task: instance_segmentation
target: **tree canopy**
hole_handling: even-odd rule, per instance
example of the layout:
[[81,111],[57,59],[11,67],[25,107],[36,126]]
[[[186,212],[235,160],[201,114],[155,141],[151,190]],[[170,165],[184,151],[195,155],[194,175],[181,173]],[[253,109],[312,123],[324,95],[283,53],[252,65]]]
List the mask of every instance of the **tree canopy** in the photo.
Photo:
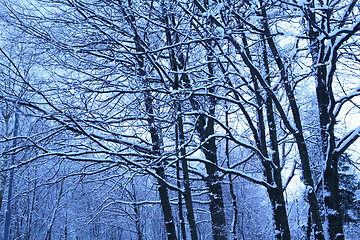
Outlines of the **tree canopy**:
[[291,1],[253,0],[246,1],[224,0],[29,0],[23,1],[5,0],[1,3],[0,82],[1,126],[0,141],[1,156],[0,197],[1,208],[7,203],[6,213],[0,213],[4,223],[4,238],[25,239],[193,239],[234,240],[245,239],[347,239],[360,237],[354,225],[359,219],[357,207],[351,204],[359,194],[357,141],[360,133],[360,127],[356,121],[359,116],[359,55],[360,3],[355,0],[336,1],[308,0]]

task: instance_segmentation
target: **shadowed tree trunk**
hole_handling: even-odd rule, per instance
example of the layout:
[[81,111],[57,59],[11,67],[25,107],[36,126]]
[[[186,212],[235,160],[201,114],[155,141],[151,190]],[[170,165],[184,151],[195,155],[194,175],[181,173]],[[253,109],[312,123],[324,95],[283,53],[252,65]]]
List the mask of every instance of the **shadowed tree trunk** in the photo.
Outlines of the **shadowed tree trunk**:
[[[269,132],[270,142],[270,149],[272,162],[273,176],[276,187],[275,189],[269,189],[268,191],[271,196],[273,210],[275,223],[278,231],[275,236],[279,239],[290,239],[290,231],[286,209],[283,190],[282,178],[281,173],[282,167],[280,164],[280,156],[278,144],[277,128],[274,115],[273,102],[271,97],[268,94],[266,97],[266,112]],[[266,49],[266,42],[264,37],[262,34],[263,50],[263,62],[267,78],[266,79],[268,86],[271,86],[270,73],[267,50]]]
[[[167,186],[165,182],[166,180],[165,172],[163,164],[165,164],[161,161],[157,161],[156,166],[154,166],[156,174],[162,179],[158,179],[158,183],[159,185],[158,190],[160,198],[165,224],[167,235],[167,240],[177,240],[174,220],[171,207]],[[152,146],[152,154],[157,157],[161,157],[161,148],[162,142],[161,135],[161,131],[156,125],[153,104],[153,99],[150,90],[144,90],[144,96],[145,108],[147,116],[147,120]],[[132,15],[130,15],[123,9],[126,18],[134,33],[134,41],[137,53],[143,53],[146,51],[142,46],[141,39],[137,31],[135,23],[135,17]],[[137,73],[140,79],[140,83],[147,89],[149,88],[149,84],[144,77],[146,77],[145,64],[144,56],[140,55],[137,58],[138,67],[137,65]]]
[[[220,179],[215,166],[218,165],[216,139],[211,136],[215,133],[214,126],[215,128],[215,123],[213,118],[205,117],[204,115],[200,115],[198,121],[197,130],[200,136],[201,142],[204,143],[202,149],[205,156],[212,164],[205,164],[206,171],[208,175],[206,181],[206,183],[210,191],[210,207],[213,236],[214,240],[223,240],[227,239],[227,236],[225,226],[225,217],[222,188]],[[214,74],[213,64],[214,58],[212,51],[209,51],[207,58],[208,63],[209,79],[213,78]],[[209,97],[209,115],[215,118],[216,99],[213,97]],[[214,93],[215,90],[212,86],[209,90],[210,93]],[[213,44],[209,43],[209,47]],[[210,137],[212,138],[208,139]]]
[[[342,34],[336,34],[330,38],[319,38],[320,34],[331,34],[331,31],[337,31],[344,27],[357,4],[357,0],[351,0],[344,10],[341,18],[337,19],[335,27],[333,17],[336,13],[335,6],[326,10],[319,17],[314,10],[315,1],[311,1],[304,5],[303,10],[305,14],[307,34],[309,38],[309,47],[315,71],[316,92],[319,116],[319,122],[321,141],[321,147],[324,167],[322,187],[323,187],[323,200],[325,207],[324,211],[327,223],[327,231],[331,240],[340,240],[344,239],[343,221],[343,213],[341,209],[339,185],[339,173],[338,165],[340,156],[359,136],[351,132],[340,140],[338,146],[336,141],[335,132],[336,118],[341,108],[342,104],[353,97],[346,97],[337,102],[333,91],[333,82],[339,56],[338,52],[343,43],[356,33],[360,28],[360,22],[355,23]],[[353,129],[354,133],[359,129]]]
[[[180,99],[175,99],[174,103],[177,113],[177,117],[176,121],[175,128],[176,139],[178,144],[176,144],[179,158],[181,164],[183,175],[184,195],[185,203],[187,211],[187,219],[189,223],[190,233],[192,240],[196,240],[198,239],[196,227],[195,220],[192,197],[191,192],[190,186],[188,164],[186,159],[184,156],[186,155],[185,140],[183,117],[181,115],[182,110],[181,103]],[[185,71],[185,66],[184,57],[180,47],[179,49],[170,48],[169,53],[169,57],[171,69],[174,73],[173,84],[173,90],[178,91],[183,83],[180,81],[183,79],[177,71]],[[167,44],[171,46],[180,42],[178,34],[175,32],[171,32],[171,28],[176,28],[176,22],[174,14],[170,13],[164,13],[165,17],[166,30]],[[183,234],[183,239],[186,239],[185,223],[182,218],[181,227]],[[182,214],[182,208],[180,205],[182,203],[180,195],[179,197],[179,204],[180,218]],[[179,55],[178,59],[177,60],[176,55]],[[178,54],[174,53],[178,50]]]

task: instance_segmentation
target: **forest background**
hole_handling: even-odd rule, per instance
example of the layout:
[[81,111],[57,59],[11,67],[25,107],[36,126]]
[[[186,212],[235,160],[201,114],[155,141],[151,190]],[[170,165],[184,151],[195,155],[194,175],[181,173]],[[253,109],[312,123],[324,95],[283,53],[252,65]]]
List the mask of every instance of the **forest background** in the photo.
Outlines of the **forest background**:
[[0,216],[4,239],[147,239],[190,240],[287,239],[360,239],[359,145],[357,141],[360,133],[359,117],[360,73],[360,3],[355,0],[243,0],[22,0],[3,0],[0,4],[0,109],[1,113],[0,152]]

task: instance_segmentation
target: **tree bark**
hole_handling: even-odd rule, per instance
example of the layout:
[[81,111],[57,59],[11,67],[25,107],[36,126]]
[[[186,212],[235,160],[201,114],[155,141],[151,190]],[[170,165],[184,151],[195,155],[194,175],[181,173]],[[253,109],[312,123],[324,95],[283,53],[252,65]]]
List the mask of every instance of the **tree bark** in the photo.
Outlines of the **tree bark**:
[[[184,195],[185,203],[187,210],[187,217],[189,224],[191,239],[196,240],[198,239],[196,226],[191,191],[190,186],[188,165],[187,161],[184,157],[186,154],[185,140],[183,119],[181,115],[182,110],[181,103],[179,99],[175,99],[174,106],[178,114],[176,121],[176,138],[178,143],[176,147],[180,146],[176,150],[178,154],[181,163],[183,175]],[[174,73],[173,90],[177,91],[180,87],[181,83],[181,78],[177,72],[178,70],[185,71],[185,64],[183,54],[180,47],[179,60],[176,59],[176,55],[174,49],[170,49],[170,63],[171,69]],[[171,34],[170,27],[170,23],[174,28],[176,25],[175,18],[172,13],[166,13],[165,22],[167,29],[166,28],[167,44],[172,45],[180,41],[177,33]],[[186,239],[186,233],[183,229],[183,239]],[[184,221],[181,222],[182,230],[185,225]],[[180,192],[179,195],[179,204],[181,200]],[[173,41],[172,35],[175,35],[175,40]]]
[[[338,46],[333,46],[337,43],[335,38],[330,40],[332,47],[328,48],[324,39],[318,40],[319,33],[315,26],[317,24],[315,12],[311,10],[315,4],[312,0],[305,9],[307,20],[307,24],[309,40],[309,47],[313,63],[315,66],[316,93],[318,106],[321,143],[322,158],[325,168],[323,175],[323,199],[325,207],[325,216],[327,220],[327,230],[331,240],[335,239],[340,240],[344,239],[343,224],[343,214],[341,210],[339,188],[338,164],[340,155],[335,152],[336,141],[334,131],[336,120],[334,115],[335,101],[332,88],[333,76],[336,69],[337,55]],[[329,33],[332,11],[328,10],[321,17],[319,28],[323,31]],[[352,1],[348,9],[351,10],[356,1]],[[341,27],[344,25],[344,21],[339,26]]]
[[[157,179],[159,186],[158,190],[160,198],[161,205],[163,213],[168,240],[177,240],[174,219],[172,213],[171,206],[169,198],[168,191],[165,181],[166,181],[165,171],[163,166],[163,162],[159,161],[154,168],[156,173],[161,179]],[[155,156],[161,156],[161,142],[160,129],[156,127],[156,124],[154,116],[153,100],[151,94],[148,90],[144,90],[144,99],[147,117],[147,121],[152,144],[152,154]],[[134,33],[134,40],[136,51],[139,53],[143,53],[146,51],[142,45],[141,39],[135,26],[135,17],[132,15],[127,13],[123,7],[123,11],[127,21],[132,29]],[[147,88],[149,83],[145,79],[146,74],[145,67],[145,63],[144,56],[140,55],[136,57],[138,65],[137,68],[137,73],[140,78],[141,83]]]
[[[215,123],[213,118],[208,118],[200,114],[197,129],[201,139],[201,142],[204,143],[202,149],[205,156],[212,164],[204,164],[208,175],[206,181],[206,183],[210,191],[210,208],[212,224],[213,236],[214,240],[226,240],[227,236],[225,228],[226,225],[223,199],[223,195],[221,183],[221,180],[218,175],[217,170],[215,166],[218,165],[216,139],[214,138],[207,139],[215,133],[214,127]],[[211,80],[214,75],[213,63],[214,58],[212,50],[210,50],[207,57],[209,76]],[[209,97],[209,115],[215,117],[216,98],[212,97]],[[212,86],[209,90],[210,93],[214,93],[215,90]],[[211,48],[211,42],[207,44]]]
[[[298,107],[296,101],[295,97],[294,92],[290,84],[287,71],[283,63],[273,39],[271,35],[270,29],[268,25],[267,18],[266,7],[262,0],[260,1],[262,16],[264,18],[263,23],[264,30],[267,37],[267,42],[270,49],[275,60],[275,62],[280,72],[282,82],[284,86],[290,106],[291,111],[293,115],[293,119],[295,123],[295,129],[291,126],[287,126],[291,131],[295,138],[297,144],[300,157],[302,165],[302,170],[304,179],[304,183],[307,189],[307,196],[312,214],[312,218],[315,224],[315,238],[320,240],[324,240],[324,236],[323,229],[320,214],[319,203],[315,194],[314,185],[310,165],[309,156],[303,133],[302,125]],[[268,84],[263,83],[264,87],[268,89]],[[269,93],[270,88],[266,91]],[[286,118],[288,117],[284,116],[281,117]],[[287,121],[287,119],[282,120]]]
[[[267,93],[266,98],[266,110],[268,125],[270,141],[270,145],[271,157],[273,165],[273,176],[276,187],[275,189],[268,189],[269,194],[271,194],[273,199],[272,198],[274,216],[275,224],[277,227],[278,232],[275,236],[279,239],[290,239],[290,231],[286,209],[283,190],[281,171],[280,160],[280,156],[278,144],[278,139],[273,107],[273,102],[271,97]],[[266,48],[266,42],[264,37],[262,34],[263,50],[263,63],[265,68],[265,72],[267,77],[266,79],[268,86],[271,86],[270,77],[269,79],[270,72],[269,67],[268,56]]]

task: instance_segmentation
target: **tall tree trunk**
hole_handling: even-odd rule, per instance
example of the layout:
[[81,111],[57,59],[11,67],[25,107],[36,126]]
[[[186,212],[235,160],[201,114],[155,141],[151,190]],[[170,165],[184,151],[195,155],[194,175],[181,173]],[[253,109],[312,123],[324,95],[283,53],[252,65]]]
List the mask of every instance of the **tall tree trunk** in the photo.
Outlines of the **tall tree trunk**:
[[[204,154],[206,159],[212,163],[205,163],[205,167],[207,174],[207,176],[205,180],[210,192],[209,199],[210,197],[210,209],[213,240],[226,240],[227,238],[224,206],[221,182],[218,175],[217,168],[218,163],[216,142],[215,138],[208,138],[215,133],[215,120],[214,122],[215,115],[216,99],[211,96],[205,99],[208,103],[208,109],[202,109],[197,101],[192,98],[190,99],[192,107],[195,111],[204,110],[209,114],[209,116],[199,113],[196,125],[196,130],[200,138],[200,140],[203,145],[201,149]],[[208,65],[209,82],[213,78],[214,74],[213,64],[214,58],[212,50],[211,41],[206,43],[208,50],[207,59]],[[190,87],[189,79],[183,75],[184,85]],[[214,87],[210,87],[209,91],[212,95],[215,91]]]
[[[287,126],[294,136],[297,144],[300,157],[302,165],[302,170],[304,179],[304,183],[307,189],[307,197],[309,201],[310,209],[312,213],[312,218],[315,224],[315,238],[320,240],[324,240],[324,236],[323,229],[320,214],[319,203],[316,196],[314,188],[314,184],[311,171],[310,164],[309,156],[303,132],[299,111],[294,94],[294,92],[291,86],[288,78],[288,74],[284,64],[280,56],[271,34],[267,19],[266,7],[262,0],[260,0],[261,11],[263,19],[263,25],[265,33],[268,37],[267,38],[267,42],[270,49],[275,60],[275,62],[280,72],[281,77],[287,96],[295,125],[295,129],[289,124],[287,123]],[[268,89],[268,84],[263,81],[263,87],[267,90],[268,94],[272,94],[270,89]],[[283,120],[287,121],[287,116],[282,116]]]
[[[210,208],[213,236],[213,240],[226,240],[225,217],[224,209],[223,196],[221,184],[221,181],[218,176],[216,167],[213,166],[218,164],[216,155],[217,151],[215,141],[212,137],[204,146],[203,151],[205,156],[207,160],[211,161],[214,165],[210,164],[205,165],[208,176],[207,175],[206,183],[210,191]],[[205,130],[206,134],[205,136],[211,136],[214,132],[214,126],[211,120],[207,118],[208,126]],[[198,127],[205,127],[205,121],[204,117]],[[203,143],[205,140],[205,138],[201,137]]]
[[36,201],[36,196],[37,191],[36,190],[38,186],[37,183],[37,168],[36,164],[33,168],[31,173],[34,174],[33,177],[29,174],[28,178],[30,179],[33,178],[34,180],[34,184],[32,188],[33,188],[31,194],[32,195],[28,194],[28,200],[29,208],[28,212],[27,221],[26,231],[25,240],[27,240],[31,239],[32,228],[33,220],[33,215],[35,207]]
[[[276,233],[276,237],[279,239],[290,239],[290,231],[284,198],[282,181],[280,161],[280,156],[279,152],[277,132],[274,114],[272,98],[267,94],[266,99],[266,110],[268,125],[270,140],[270,147],[271,157],[273,164],[273,176],[276,187],[275,189],[270,189],[267,191],[271,191],[274,199],[273,203],[274,219],[277,226],[280,225],[279,232]],[[264,37],[262,34],[263,50],[263,63],[265,68],[266,80],[268,85],[271,86],[269,64],[268,60],[268,56],[266,48],[266,42]]]
[[[162,179],[158,179],[159,188],[158,189],[165,222],[166,231],[168,240],[177,240],[173,215],[172,214],[171,206],[169,198],[167,186],[165,182],[166,180],[165,171],[163,166],[163,162],[159,161],[155,167],[156,174]],[[154,156],[160,156],[161,147],[161,143],[160,130],[155,125],[154,112],[152,102],[152,98],[149,92],[145,91],[145,101],[146,111],[148,115],[148,120],[147,118],[151,139],[153,146],[153,152]]]
[[[333,76],[336,69],[337,55],[337,47],[332,47],[328,48],[325,39],[320,40],[316,37],[320,35],[314,25],[317,25],[316,16],[315,12],[312,10],[315,4],[312,0],[305,8],[307,15],[307,24],[309,40],[309,46],[312,60],[316,70],[315,78],[316,82],[316,93],[318,105],[320,131],[321,141],[322,159],[325,165],[323,175],[323,199],[325,207],[326,226],[331,240],[337,239],[338,240],[344,239],[343,224],[343,214],[341,210],[339,187],[338,164],[340,155],[335,151],[336,141],[334,131],[336,120],[334,115],[335,101],[332,88]],[[332,11],[330,9],[321,16],[321,24],[320,28],[325,32],[329,33],[330,27]],[[348,10],[351,10],[357,1],[353,1]],[[331,39],[331,45],[334,46],[337,39]],[[339,24],[342,28],[343,22]],[[349,11],[345,14],[349,14]]]
[[[268,188],[267,191],[272,207],[276,233],[275,235],[276,239],[290,239],[290,232],[283,191],[281,175],[281,169],[279,157],[279,151],[277,141],[277,137],[273,106],[271,97],[268,94],[265,102],[268,125],[270,135],[271,151],[272,153],[270,157],[272,162],[262,160],[262,164],[264,168],[264,174],[268,183],[271,184],[275,183],[276,188],[272,189]],[[255,96],[258,107],[257,110],[258,126],[258,133],[254,133],[257,146],[265,157],[269,157],[266,141],[266,133],[265,120],[263,110],[264,103],[261,94],[260,87],[259,87],[256,73],[250,68],[251,77],[255,92]],[[269,66],[265,40],[262,36],[263,48],[263,53],[262,65],[264,66],[267,77],[269,74]],[[251,54],[245,33],[242,33],[241,37],[247,59],[252,62]],[[270,85],[270,79],[266,78],[267,85]],[[239,45],[235,44],[235,48]],[[232,42],[236,41],[233,38]],[[241,23],[239,23],[240,27]]]
[[[234,240],[238,240],[237,233],[236,228],[237,230],[238,220],[238,216],[239,210],[238,210],[236,194],[235,195],[233,179],[231,174],[228,175],[229,179],[229,184],[230,194],[232,202],[233,210],[234,211],[233,215],[233,219],[231,228],[232,238]],[[230,160],[229,139],[226,139],[225,153],[226,155],[227,165],[229,169],[230,167]],[[228,107],[226,104],[225,119],[225,123],[227,128],[231,127],[230,126],[229,121],[229,112]]]
[[135,216],[135,226],[137,238],[137,240],[143,240],[143,234],[141,228],[141,224],[140,220],[141,218],[139,206],[136,192],[136,188],[133,179],[131,179],[131,183],[133,195],[132,193],[131,195],[133,203],[134,201],[133,208]]
[[[171,206],[166,183],[165,184],[166,179],[165,172],[162,161],[159,161],[154,168],[156,173],[161,179],[157,179],[159,186],[158,190],[160,198],[161,205],[164,218],[166,231],[168,240],[177,240],[174,219],[172,213]],[[144,99],[147,117],[147,121],[149,129],[151,139],[152,147],[152,155],[159,157],[161,154],[161,140],[160,129],[156,127],[156,124],[154,115],[153,100],[150,91],[145,89],[144,94]],[[135,23],[135,16],[127,12],[125,7],[121,6],[125,17],[128,23],[133,31],[134,35],[134,40],[135,48],[138,53],[144,53],[145,51]],[[144,55],[140,55],[136,57],[138,67],[137,65],[136,73],[140,78],[141,83],[145,88],[149,88],[148,83],[145,78],[146,76]],[[129,7],[131,7],[131,3],[129,0]],[[123,3],[119,2],[120,6]]]
[[[8,188],[8,192],[7,207],[5,212],[4,229],[3,240],[8,240],[10,237],[11,217],[12,211],[11,207],[12,203],[13,186],[14,182],[14,173],[15,171],[13,167],[10,172],[9,183]],[[13,142],[12,147],[15,148],[17,144],[17,140],[16,138],[18,134],[19,126],[19,118],[18,111],[19,110],[15,109],[14,120],[14,126],[13,135],[15,139]],[[16,156],[14,152],[11,158],[11,165],[14,165],[16,161]]]
[[[183,175],[184,195],[185,203],[187,210],[187,218],[189,223],[191,239],[196,240],[198,239],[195,220],[192,197],[191,192],[190,186],[188,165],[187,161],[184,157],[186,154],[184,128],[183,119],[181,115],[182,110],[181,103],[179,99],[175,99],[174,106],[178,114],[176,121],[176,137],[179,147],[176,151],[179,151],[178,155],[181,162],[182,169]],[[183,54],[180,46],[179,62],[176,58],[175,50],[173,48],[169,50],[171,70],[174,72],[173,90],[177,91],[182,83],[180,81],[184,78],[179,77],[178,70],[185,71],[185,64]],[[165,22],[166,26],[168,26],[166,30],[167,42],[168,45],[172,45],[179,42],[179,37],[177,33],[172,34],[170,30],[170,23],[174,28],[176,25],[174,14],[170,13],[166,13]],[[183,229],[185,225],[185,221],[181,221],[181,228]],[[183,234],[183,239],[186,239],[186,234],[184,230],[182,230]],[[181,202],[181,196],[179,196],[179,209]],[[175,40],[173,41],[172,35],[174,35]]]
[[[339,156],[335,152],[335,146],[336,148],[334,129],[336,122],[332,112],[334,104],[335,105],[329,83],[333,79],[328,79],[329,75],[328,76],[327,68],[323,66],[318,67],[316,78],[317,80],[317,86],[316,90],[319,112],[321,135],[323,160],[325,164],[325,169],[323,175],[324,200],[325,208],[325,213],[328,223],[328,232],[331,239],[344,239],[343,230],[343,214],[341,210],[340,203],[339,185],[338,166]],[[324,62],[328,61],[328,58],[324,58]]]
[[[209,97],[208,104],[209,104],[209,108],[208,112],[211,117],[206,117],[202,114],[200,114],[197,126],[197,130],[200,136],[201,141],[203,144],[202,150],[207,160],[208,160],[213,164],[205,164],[206,171],[208,175],[206,181],[206,183],[210,191],[210,209],[212,226],[213,236],[213,240],[226,240],[227,236],[225,226],[225,216],[223,199],[223,195],[221,183],[217,172],[216,165],[218,165],[217,152],[216,142],[215,138],[207,139],[215,133],[215,128],[214,130],[215,123],[213,117],[215,118],[215,114],[216,100],[214,97]],[[213,52],[210,50],[207,57],[209,76],[211,80],[214,75],[213,63],[214,59]],[[213,94],[216,90],[212,87],[210,87],[209,92]],[[211,43],[208,43],[208,48],[209,46],[211,50]]]
[[[0,212],[2,208],[2,204],[4,196],[5,187],[6,187],[7,174],[5,171],[1,171],[3,172],[0,172]],[[8,104],[6,104],[5,110],[2,111],[2,115],[4,120],[5,129],[4,136],[9,137],[9,122],[11,114],[8,111]],[[8,164],[8,156],[6,155],[1,159],[0,166],[1,168],[5,168]],[[6,152],[8,150],[8,146],[7,146],[4,151]]]
[[[189,223],[191,239],[194,240],[198,240],[194,213],[193,204],[190,186],[189,175],[188,165],[186,159],[182,156],[185,156],[186,152],[184,144],[185,144],[184,132],[183,127],[183,121],[181,116],[179,116],[177,121],[178,125],[179,141],[181,148],[180,146],[181,161],[183,172],[183,181],[185,190],[184,194],[185,202],[187,210],[187,218]],[[180,105],[178,109],[179,110],[181,110]]]
[[[181,238],[184,240],[186,240],[186,230],[184,217],[183,210],[183,197],[181,192],[179,190],[178,195],[178,201],[179,217],[181,233]],[[180,165],[179,160],[176,164],[177,178],[177,186],[180,190],[181,186],[181,182],[182,180],[180,174]],[[176,147],[178,148],[178,141],[177,139]],[[177,136],[177,133],[176,134]]]

